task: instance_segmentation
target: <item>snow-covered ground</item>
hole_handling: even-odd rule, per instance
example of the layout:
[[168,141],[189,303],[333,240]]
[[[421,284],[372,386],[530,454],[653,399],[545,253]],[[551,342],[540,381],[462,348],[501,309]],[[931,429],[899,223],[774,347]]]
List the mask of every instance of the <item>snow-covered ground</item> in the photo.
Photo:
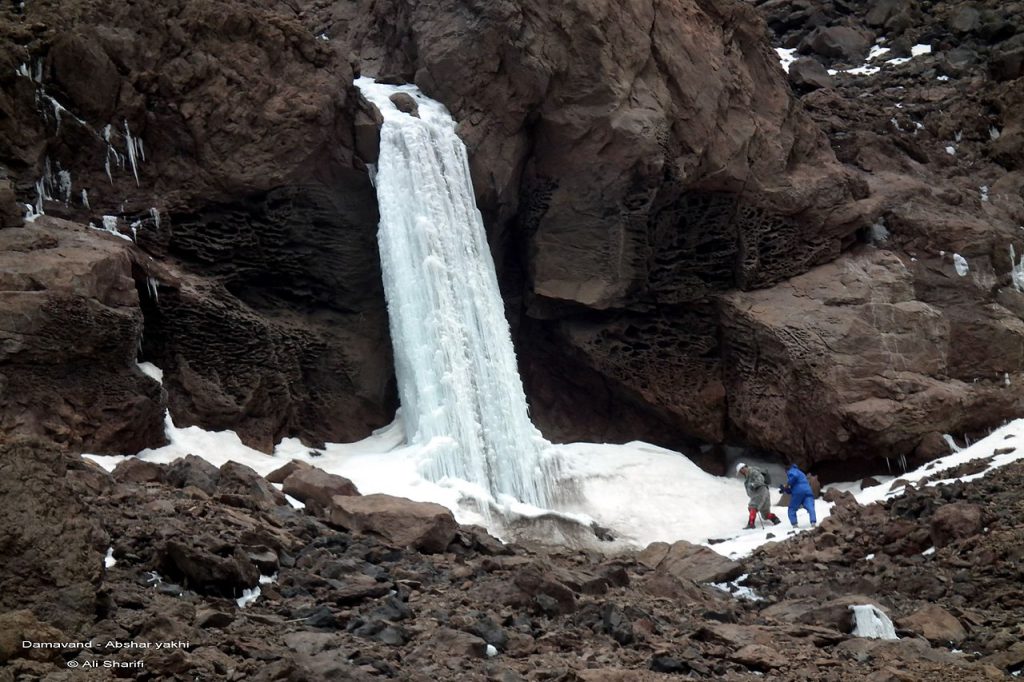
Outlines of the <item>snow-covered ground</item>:
[[[497,501],[496,507],[521,524],[561,517],[607,527],[618,540],[607,548],[642,547],[651,542],[684,540],[706,544],[728,557],[742,557],[766,543],[809,529],[806,511],[799,512],[797,529],[790,526],[785,507],[773,509],[784,520],[781,525],[740,531],[747,521],[746,498],[741,478],[709,475],[682,454],[638,441],[620,445],[581,443],[552,446],[548,455],[557,459],[561,472],[557,486],[563,497],[555,510],[542,510],[508,500]],[[197,427],[177,428],[168,415],[166,429],[170,445],[137,453],[140,459],[166,464],[191,453],[219,466],[230,460],[245,464],[264,475],[295,458],[351,479],[363,494],[383,493],[442,504],[452,510],[460,523],[486,523],[476,506],[482,492],[459,480],[427,481],[421,474],[430,446],[407,447],[399,421],[358,442],[349,444],[329,444],[321,450],[312,450],[295,439],[284,439],[270,456],[245,446],[234,432],[209,432]],[[940,471],[979,458],[993,457],[984,472],[962,477],[968,481],[1024,456],[1024,419],[1017,419],[974,444],[898,477],[912,483]],[[898,495],[901,489],[891,492],[892,478],[887,478],[879,485],[860,491],[857,482],[830,486],[852,491],[864,505]],[[126,457],[84,455],[109,470]],[[831,505],[820,499],[815,504],[819,522],[828,516]],[[779,475],[773,474],[773,500],[778,498]],[[490,526],[498,536],[508,536],[507,528]],[[1017,447],[1012,452],[994,455],[995,450]],[[535,532],[549,527],[538,523]]]

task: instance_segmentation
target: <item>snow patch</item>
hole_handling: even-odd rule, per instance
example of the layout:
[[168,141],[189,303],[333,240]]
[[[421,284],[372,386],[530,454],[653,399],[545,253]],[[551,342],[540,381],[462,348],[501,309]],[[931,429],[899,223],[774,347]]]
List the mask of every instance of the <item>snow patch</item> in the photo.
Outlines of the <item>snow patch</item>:
[[932,46],[925,44],[915,44],[911,49],[911,53],[912,57],[915,57],[932,53]]
[[883,47],[877,43],[876,45],[872,46],[868,55],[867,59],[871,61],[891,52],[890,48]]
[[163,383],[163,370],[149,362],[141,362],[136,364],[143,373],[161,384]]
[[104,558],[104,564],[105,568],[111,568],[115,566],[117,562],[113,555],[113,548],[109,547]]
[[797,52],[796,48],[780,48],[775,49],[779,59],[780,64],[784,72],[788,73],[791,65],[797,58],[796,54]]
[[953,253],[954,268],[959,276],[963,277],[967,275],[969,271],[969,266],[968,262],[964,257],[957,253]]
[[895,632],[894,625],[887,615],[873,605],[851,605],[850,610],[854,613],[855,626],[851,634],[856,637],[894,640],[899,639]]
[[237,598],[235,601],[239,608],[245,608],[249,605],[255,602],[262,592],[258,585],[250,589],[244,589],[241,597]]
[[756,602],[764,599],[751,588],[740,584],[748,578],[748,574],[743,574],[734,580],[729,582],[717,583],[711,583],[712,586],[731,595],[736,599]]

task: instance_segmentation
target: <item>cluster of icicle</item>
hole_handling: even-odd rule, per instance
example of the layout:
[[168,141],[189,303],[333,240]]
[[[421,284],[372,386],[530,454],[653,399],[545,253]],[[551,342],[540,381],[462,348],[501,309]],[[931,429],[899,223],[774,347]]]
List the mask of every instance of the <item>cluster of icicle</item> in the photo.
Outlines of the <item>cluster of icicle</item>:
[[[429,480],[461,479],[481,488],[481,498],[507,502],[507,496],[545,509],[551,506],[545,442],[530,420],[482,218],[476,206],[465,147],[455,132],[455,122],[443,105],[424,96],[413,86],[386,86],[363,76],[354,83],[383,116],[379,159],[374,178],[380,213],[378,240],[402,412],[408,442],[425,447],[429,454],[423,473]],[[418,106],[417,116],[400,111],[390,99],[397,92],[413,97]]]

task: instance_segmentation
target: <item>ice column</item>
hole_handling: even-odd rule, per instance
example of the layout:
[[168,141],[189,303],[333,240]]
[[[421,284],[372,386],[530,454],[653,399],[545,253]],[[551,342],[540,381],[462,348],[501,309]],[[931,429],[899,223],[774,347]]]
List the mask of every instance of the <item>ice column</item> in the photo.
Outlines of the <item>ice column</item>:
[[[388,86],[362,76],[354,83],[383,115],[379,159],[375,180],[380,213],[378,239],[403,418],[408,442],[425,446],[430,455],[422,473],[433,481],[449,477],[471,482],[497,499],[506,495],[543,508],[551,506],[545,451],[547,444],[531,423],[482,219],[476,206],[465,147],[455,132],[455,122],[443,105],[424,96],[413,86]],[[418,106],[418,116],[401,112],[389,98],[398,92],[413,98]]]

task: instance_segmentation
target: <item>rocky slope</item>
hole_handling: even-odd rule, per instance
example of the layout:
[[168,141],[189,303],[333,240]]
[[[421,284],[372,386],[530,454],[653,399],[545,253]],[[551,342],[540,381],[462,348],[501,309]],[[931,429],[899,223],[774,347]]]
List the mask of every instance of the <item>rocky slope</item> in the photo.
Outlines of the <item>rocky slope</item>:
[[[1011,276],[1010,248],[1023,254],[1019,50],[1020,3],[677,0],[628,2],[348,3],[179,0],[122,4],[41,1],[3,9],[0,112],[1,241],[8,252],[45,231],[59,246],[16,252],[35,284],[7,283],[0,313],[0,333],[21,351],[0,363],[4,433],[36,433],[78,450],[129,451],[161,441],[155,415],[168,406],[177,423],[236,429],[248,443],[266,450],[284,435],[319,441],[357,439],[392,418],[395,400],[374,236],[377,213],[365,165],[375,160],[374,114],[348,85],[357,72],[413,81],[452,110],[470,150],[472,171],[508,302],[533,415],[550,439],[647,440],[689,451],[711,470],[722,466],[719,444],[754,446],[829,471],[898,457],[927,458],[943,449],[940,434],[983,430],[1024,409],[1017,384],[1024,379],[1024,282]],[[98,348],[88,363],[20,328],[27,302],[68,298],[65,285],[44,275],[81,239],[121,252],[119,277],[131,277],[138,295],[122,287],[120,307],[135,320],[122,330],[116,359]],[[901,64],[886,64],[873,76],[850,74],[879,37]],[[125,350],[131,339],[164,373],[164,394],[139,374]],[[787,82],[772,45],[795,49],[804,57]],[[105,326],[68,315],[58,323],[89,336]],[[134,243],[49,220],[55,217],[132,236]],[[101,427],[94,414],[115,403],[124,406],[111,427]],[[24,228],[24,203],[48,215]],[[109,305],[81,281],[88,307]],[[909,58],[918,43],[932,52]]]
[[[0,552],[19,558],[0,570],[0,680],[318,680],[333,679],[614,681],[689,678],[805,680],[998,680],[1024,666],[1019,566],[1024,539],[1019,490],[1024,481],[1024,465],[1013,465],[974,483],[913,490],[884,506],[859,507],[848,502],[818,530],[766,547],[740,564],[688,543],[654,544],[639,553],[608,558],[592,553],[501,544],[478,529],[457,527],[444,508],[377,495],[362,497],[347,482],[307,467],[288,467],[272,478],[306,501],[310,512],[294,510],[268,481],[234,463],[218,469],[194,457],[165,466],[128,460],[110,474],[39,441],[0,446],[5,504],[0,514]],[[852,638],[849,604],[876,603],[896,620],[900,641]],[[734,580],[744,574],[758,601],[739,598],[705,583]],[[59,650],[22,648],[24,642],[93,642],[93,648]],[[261,594],[243,608],[235,600],[258,583]]]

